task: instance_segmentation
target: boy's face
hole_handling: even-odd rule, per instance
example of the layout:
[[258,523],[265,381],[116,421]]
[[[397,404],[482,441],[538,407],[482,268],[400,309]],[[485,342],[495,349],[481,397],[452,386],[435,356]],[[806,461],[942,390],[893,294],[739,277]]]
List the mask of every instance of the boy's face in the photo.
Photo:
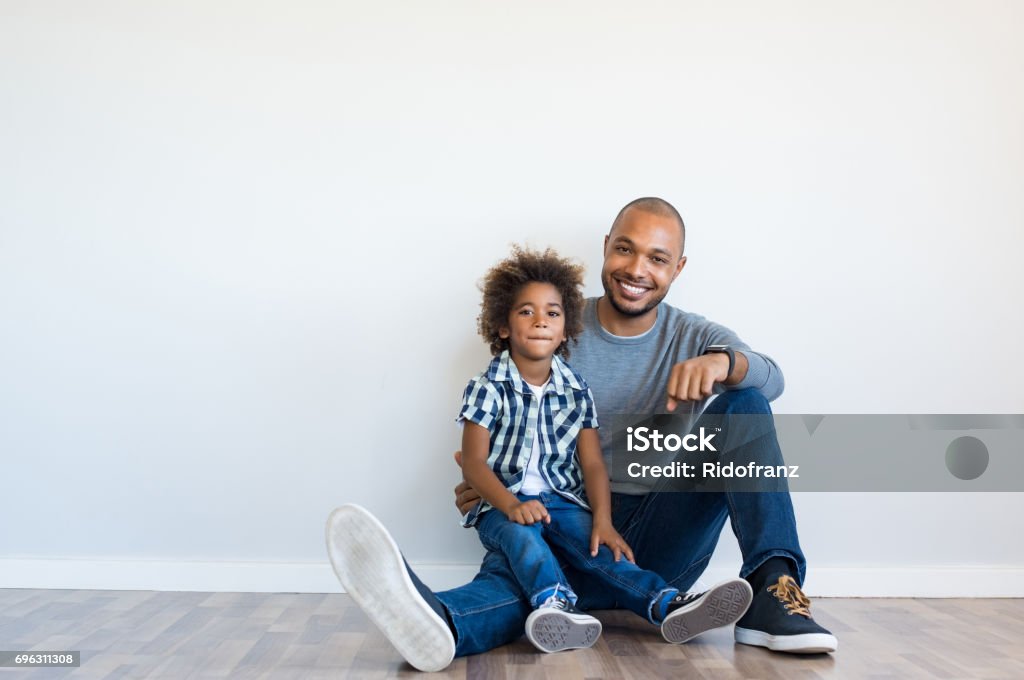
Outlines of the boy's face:
[[504,339],[508,339],[513,360],[520,358],[534,361],[551,358],[561,344],[566,340],[564,314],[561,295],[553,285],[548,283],[530,282],[520,288],[515,298],[507,320],[507,325],[500,329],[499,336]]

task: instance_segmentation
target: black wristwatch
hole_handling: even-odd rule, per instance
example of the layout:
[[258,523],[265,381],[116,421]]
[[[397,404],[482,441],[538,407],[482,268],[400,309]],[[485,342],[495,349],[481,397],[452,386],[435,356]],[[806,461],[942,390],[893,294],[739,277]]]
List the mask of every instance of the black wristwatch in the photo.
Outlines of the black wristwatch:
[[733,349],[727,345],[709,345],[703,354],[720,353],[727,354],[729,362],[728,372],[726,378],[727,381],[731,376],[735,365],[735,353]]

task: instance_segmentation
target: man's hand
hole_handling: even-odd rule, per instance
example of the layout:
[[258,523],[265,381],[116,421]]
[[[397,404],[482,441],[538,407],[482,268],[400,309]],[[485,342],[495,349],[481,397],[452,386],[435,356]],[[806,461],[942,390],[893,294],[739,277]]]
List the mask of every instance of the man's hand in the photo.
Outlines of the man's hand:
[[601,544],[607,545],[612,551],[616,562],[624,556],[629,562],[636,563],[631,548],[616,530],[610,521],[595,521],[592,530],[590,550],[592,556],[597,556]]
[[729,360],[726,354],[717,353],[699,356],[674,365],[672,369],[667,389],[667,410],[674,411],[679,401],[697,401],[712,395],[715,382],[723,382],[728,378]]
[[547,510],[541,502],[536,500],[531,500],[520,502],[508,509],[506,514],[510,521],[524,525],[531,525],[538,522],[543,522],[549,524],[551,520]]
[[[478,504],[481,498],[474,488],[464,479],[454,488],[455,498],[455,504],[461,515],[465,515]],[[454,455],[455,461],[461,469],[462,461],[462,451],[456,451]]]

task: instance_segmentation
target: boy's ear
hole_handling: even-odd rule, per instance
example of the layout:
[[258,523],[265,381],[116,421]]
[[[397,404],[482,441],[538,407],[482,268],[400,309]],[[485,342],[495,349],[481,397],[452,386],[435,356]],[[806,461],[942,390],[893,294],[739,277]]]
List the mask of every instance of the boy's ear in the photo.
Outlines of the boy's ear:
[[508,339],[510,336],[510,331],[507,326],[503,326],[499,328],[499,338],[504,339]]

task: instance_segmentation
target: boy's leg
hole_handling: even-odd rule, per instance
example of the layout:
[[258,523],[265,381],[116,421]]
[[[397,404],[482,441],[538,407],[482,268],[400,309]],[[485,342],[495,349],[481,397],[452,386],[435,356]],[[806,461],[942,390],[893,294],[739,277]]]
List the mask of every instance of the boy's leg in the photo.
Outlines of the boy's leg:
[[616,561],[608,546],[600,546],[596,556],[590,555],[591,513],[562,498],[547,504],[552,520],[545,532],[563,557],[578,571],[587,574],[587,587],[604,589],[618,604],[660,626],[663,637],[669,642],[677,644],[685,642],[709,630],[733,623],[743,615],[751,601],[751,588],[743,579],[734,579],[719,584],[706,593],[689,595],[681,593],[656,573],[623,559]]
[[522,525],[511,521],[502,513],[493,509],[481,516],[477,526],[482,543],[490,550],[504,554],[519,586],[534,611],[527,617],[524,628],[528,638],[540,651],[551,652],[592,646],[602,631],[600,621],[575,609],[576,597],[562,571],[557,559],[542,536],[547,524]]
[[662,600],[667,601],[678,592],[655,572],[645,570],[623,558],[616,562],[612,552],[607,546],[601,545],[596,556],[590,555],[590,543],[592,527],[592,514],[587,510],[555,494],[541,494],[552,521],[544,529],[545,537],[562,558],[577,571],[593,575],[609,595],[618,605],[631,611],[653,623],[659,623],[659,617],[655,605]]
[[544,540],[542,534],[544,524],[522,525],[511,521],[500,511],[492,509],[481,515],[476,527],[481,541],[488,550],[497,551],[505,555],[514,577],[531,608],[536,610],[548,597],[560,595],[574,604],[576,597],[562,571],[556,558]]

